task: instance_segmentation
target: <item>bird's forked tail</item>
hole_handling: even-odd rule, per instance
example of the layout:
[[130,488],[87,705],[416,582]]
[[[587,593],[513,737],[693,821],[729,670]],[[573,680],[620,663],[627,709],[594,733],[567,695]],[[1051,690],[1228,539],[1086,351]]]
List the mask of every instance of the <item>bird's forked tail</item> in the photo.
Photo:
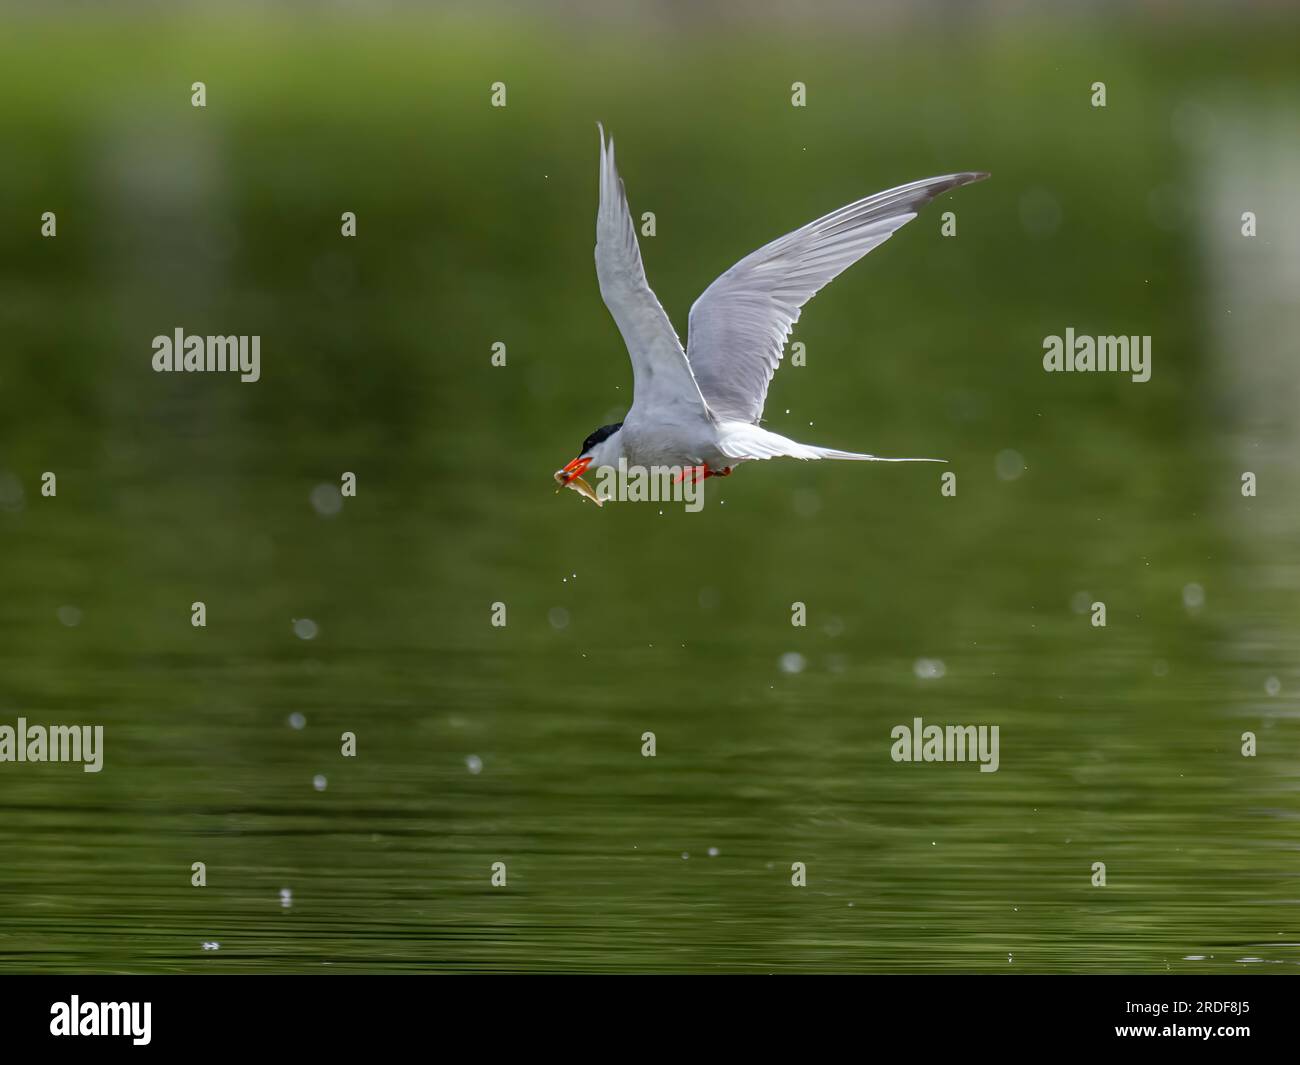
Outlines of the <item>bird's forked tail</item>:
[[755,425],[745,423],[727,426],[719,442],[720,450],[729,457],[738,460],[764,460],[780,457],[791,457],[803,460],[818,460],[822,459],[889,462],[944,462],[948,460],[932,458],[893,458],[820,447],[795,441]]

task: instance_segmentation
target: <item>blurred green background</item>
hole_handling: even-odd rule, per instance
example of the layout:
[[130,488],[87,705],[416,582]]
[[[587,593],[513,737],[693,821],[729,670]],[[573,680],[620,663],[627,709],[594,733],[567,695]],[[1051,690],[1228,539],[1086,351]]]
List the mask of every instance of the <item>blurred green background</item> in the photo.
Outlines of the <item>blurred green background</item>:
[[[1297,18],[1266,6],[1068,9],[962,5],[784,8],[568,4],[551,14],[507,5],[355,8],[275,14],[240,6],[6,9],[0,62],[0,722],[104,724],[104,769],[0,763],[0,971],[290,971],[1291,971],[1300,962],[1298,432],[1300,101]],[[830,447],[949,458],[959,494],[941,498],[938,467],[768,463],[707,484],[704,511],[623,503],[597,511],[549,481],[590,430],[626,412],[631,370],[592,267],[598,120],[615,136],[633,213],[656,212],[657,234],[640,242],[651,282],[683,337],[690,303],[717,274],[761,244],[859,196],[932,174],[985,168],[993,179],[947,196],[816,297],[796,329],[808,364],[779,370],[768,399],[769,428]],[[262,336],[262,380],[151,372],[151,338],[175,330]],[[1000,725],[1001,769],[892,763],[889,730],[918,716],[930,723]],[[1043,373],[1042,339],[1065,331],[1152,335],[1153,379]],[[337,497],[342,472],[357,473],[357,498]],[[340,236],[341,212],[357,212],[358,237]],[[356,732],[358,757],[340,757],[341,732]],[[507,108],[488,106],[494,81],[507,83]],[[808,107],[789,105],[793,81],[808,84]],[[42,212],[57,213],[58,237],[41,238]],[[1079,609],[1105,601],[1107,628]]]

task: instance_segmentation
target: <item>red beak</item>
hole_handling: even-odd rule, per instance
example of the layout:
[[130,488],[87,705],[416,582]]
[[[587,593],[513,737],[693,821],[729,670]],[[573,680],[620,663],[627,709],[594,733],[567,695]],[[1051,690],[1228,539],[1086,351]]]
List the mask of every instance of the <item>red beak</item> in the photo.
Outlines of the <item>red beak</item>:
[[589,457],[577,457],[555,474],[555,478],[560,484],[565,485],[570,481],[584,473],[593,460]]

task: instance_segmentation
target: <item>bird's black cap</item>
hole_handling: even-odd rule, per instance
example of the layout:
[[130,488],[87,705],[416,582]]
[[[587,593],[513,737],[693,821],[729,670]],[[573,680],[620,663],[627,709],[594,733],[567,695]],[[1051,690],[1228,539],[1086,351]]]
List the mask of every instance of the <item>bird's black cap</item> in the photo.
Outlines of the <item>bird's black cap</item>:
[[601,427],[590,434],[584,441],[578,453],[580,456],[586,454],[598,444],[606,439],[621,428],[624,423],[621,422]]

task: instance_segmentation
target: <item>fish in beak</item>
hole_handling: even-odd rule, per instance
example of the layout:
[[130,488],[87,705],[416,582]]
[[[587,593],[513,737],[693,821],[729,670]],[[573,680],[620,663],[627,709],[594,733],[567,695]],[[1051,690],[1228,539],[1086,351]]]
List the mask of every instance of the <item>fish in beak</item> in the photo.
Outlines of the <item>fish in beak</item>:
[[588,457],[580,457],[573,460],[560,470],[556,471],[554,478],[561,487],[569,487],[593,502],[598,506],[603,506],[603,501],[584,479],[581,475],[590,466],[592,459]]

